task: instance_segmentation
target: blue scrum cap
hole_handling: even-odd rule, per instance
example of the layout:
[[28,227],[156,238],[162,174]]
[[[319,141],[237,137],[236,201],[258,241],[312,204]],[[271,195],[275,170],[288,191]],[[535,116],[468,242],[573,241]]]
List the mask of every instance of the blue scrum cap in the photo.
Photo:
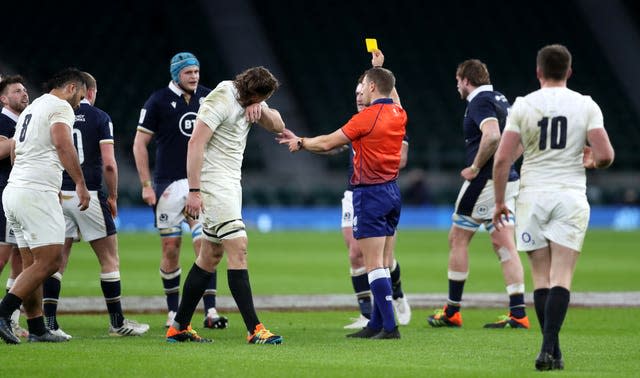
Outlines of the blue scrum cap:
[[198,59],[192,53],[186,52],[180,52],[173,56],[171,60],[170,69],[170,73],[173,81],[179,84],[179,75],[181,70],[189,66],[200,66]]

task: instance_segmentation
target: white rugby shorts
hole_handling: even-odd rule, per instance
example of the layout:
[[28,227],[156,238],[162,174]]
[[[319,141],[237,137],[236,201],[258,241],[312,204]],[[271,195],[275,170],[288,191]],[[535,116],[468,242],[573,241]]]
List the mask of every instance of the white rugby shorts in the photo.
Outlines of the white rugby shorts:
[[182,223],[186,221],[184,210],[186,204],[186,200],[189,190],[187,178],[172,182],[157,199],[156,208],[155,206],[156,228],[161,229],[174,228],[181,229]]
[[354,214],[353,209],[353,200],[352,202],[353,192],[350,190],[345,190],[342,200],[342,214],[341,227],[344,228],[353,226],[353,218]]
[[220,181],[203,183],[201,187],[201,194],[204,208],[203,212],[200,216],[203,226],[203,232],[208,240],[218,243],[223,239],[241,236],[246,236],[245,226],[242,220],[241,208],[242,206],[242,189],[239,181],[230,181],[222,180]]
[[75,191],[62,191],[62,206],[65,219],[65,238],[74,238],[74,241],[78,241],[81,235],[83,240],[87,242],[103,238],[115,233],[115,226],[106,202],[101,202],[97,191],[90,191],[91,198],[89,208],[83,211],[78,207],[79,199]]
[[[456,201],[454,213],[452,216],[453,223],[458,227],[474,231],[482,224],[490,231],[493,230],[492,219],[495,208],[495,197],[494,193],[493,180],[487,180],[486,184],[482,188],[478,188],[475,193],[471,193],[470,185],[471,181],[465,181],[462,186]],[[515,199],[519,191],[519,180],[507,182],[505,194],[505,204],[513,213],[515,209]],[[461,206],[468,206],[472,209],[469,214],[462,214]],[[462,201],[469,201],[472,203],[463,205]],[[513,223],[510,218],[506,223]]]
[[4,191],[2,200],[8,223],[13,230],[18,248],[35,248],[48,245],[63,244],[65,229],[64,217],[57,192],[36,190],[25,188],[15,188],[9,184]]
[[585,192],[571,190],[552,192],[521,192],[516,203],[516,239],[518,251],[530,251],[539,249],[547,246],[549,240],[579,252],[581,250],[588,225],[590,214],[590,208]]

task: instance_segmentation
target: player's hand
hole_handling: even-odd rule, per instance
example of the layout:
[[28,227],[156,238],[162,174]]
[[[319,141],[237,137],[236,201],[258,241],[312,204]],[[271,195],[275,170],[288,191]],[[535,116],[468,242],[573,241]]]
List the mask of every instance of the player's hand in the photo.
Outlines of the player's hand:
[[80,202],[79,202],[78,206],[82,212],[83,211],[86,210],[89,206],[91,198],[90,194],[85,184],[83,183],[78,185],[76,185],[76,192]]
[[191,220],[195,220],[199,218],[201,212],[204,212],[204,208],[200,192],[189,192],[187,198],[185,206],[184,213],[185,217]]
[[247,121],[251,123],[255,123],[259,121],[261,117],[262,106],[261,103],[256,103],[250,105],[246,107],[245,112],[245,116]]
[[290,140],[299,138],[297,136],[297,135],[290,130],[285,128],[282,132],[277,134],[275,140],[280,144],[288,144]]
[[595,169],[595,160],[593,159],[593,155],[591,147],[587,146],[585,146],[583,150],[583,164],[584,168],[589,169]]
[[107,205],[109,206],[110,212],[113,218],[115,218],[117,215],[117,197],[112,196],[108,196],[107,199]]
[[301,138],[297,136],[290,130],[285,128],[282,133],[279,133],[276,138],[279,144],[287,144],[290,152],[296,152],[300,150],[300,145],[299,147],[298,142]]
[[507,221],[510,215],[510,211],[506,204],[502,203],[496,203],[492,221],[497,230],[501,229],[507,225]]
[[470,181],[476,178],[479,172],[478,168],[474,169],[470,166],[463,169],[460,174],[466,180]]
[[142,198],[145,203],[150,206],[155,206],[156,202],[156,196],[153,187],[149,186],[142,188]]
[[374,50],[372,53],[372,60],[371,62],[373,67],[382,67],[384,62],[384,56],[381,50]]

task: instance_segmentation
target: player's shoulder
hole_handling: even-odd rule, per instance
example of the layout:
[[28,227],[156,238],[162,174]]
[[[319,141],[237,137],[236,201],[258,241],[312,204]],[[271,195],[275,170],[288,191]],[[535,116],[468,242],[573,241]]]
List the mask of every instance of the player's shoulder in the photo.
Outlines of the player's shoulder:
[[170,102],[168,101],[172,101],[180,95],[176,93],[168,86],[156,90],[150,95],[145,103],[145,107],[149,107],[156,104]]
[[205,96],[209,94],[212,90],[211,88],[202,85],[198,85],[198,86],[196,89],[195,94],[198,96]]

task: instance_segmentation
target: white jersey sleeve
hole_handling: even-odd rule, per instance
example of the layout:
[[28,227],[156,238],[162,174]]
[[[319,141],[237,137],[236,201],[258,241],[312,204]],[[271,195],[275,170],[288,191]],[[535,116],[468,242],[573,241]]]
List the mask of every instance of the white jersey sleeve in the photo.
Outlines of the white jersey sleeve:
[[564,88],[543,88],[524,97],[517,98],[509,113],[505,130],[519,133],[524,148],[521,172],[521,191],[586,190],[586,178],[584,168],[582,164],[583,152],[587,137],[587,131],[594,128],[603,127],[603,119],[601,110],[591,98],[563,87]]
[[59,191],[61,186],[63,168],[56,150],[51,138],[51,126],[57,123],[61,123],[66,125],[70,134],[75,120],[75,113],[68,102],[50,94],[45,94],[37,99],[22,112],[16,125],[16,133],[14,137],[16,143],[15,150],[16,158],[9,179],[10,184],[17,187],[24,187],[48,191]]

